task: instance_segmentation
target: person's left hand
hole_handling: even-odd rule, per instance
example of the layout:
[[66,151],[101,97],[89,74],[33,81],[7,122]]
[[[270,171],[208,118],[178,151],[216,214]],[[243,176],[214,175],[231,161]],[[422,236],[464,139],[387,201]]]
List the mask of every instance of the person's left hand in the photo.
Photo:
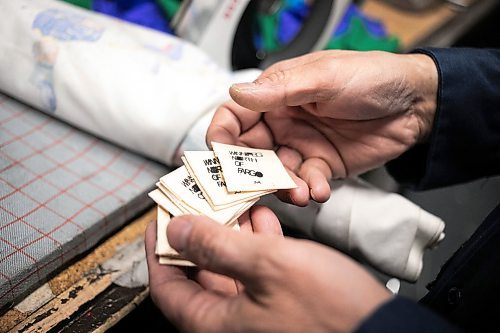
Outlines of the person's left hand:
[[243,223],[243,232],[252,229],[256,233],[236,232],[205,217],[188,215],[172,219],[168,228],[169,243],[186,258],[198,265],[199,269],[185,269],[177,267],[159,265],[154,250],[156,229],[152,223],[146,233],[146,247],[152,299],[164,314],[183,331],[190,332],[349,332],[354,330],[365,318],[390,297],[389,292],[355,262],[339,252],[309,241],[282,238],[278,220],[270,210],[264,207],[254,207]]

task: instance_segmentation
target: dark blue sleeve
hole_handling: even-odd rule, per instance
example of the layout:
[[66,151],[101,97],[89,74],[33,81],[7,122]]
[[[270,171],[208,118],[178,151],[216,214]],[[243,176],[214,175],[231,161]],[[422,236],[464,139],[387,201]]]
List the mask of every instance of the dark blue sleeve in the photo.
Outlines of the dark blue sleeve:
[[388,171],[401,183],[419,189],[426,189],[469,181],[479,178],[500,174],[500,50],[455,48],[442,49],[427,48],[414,51],[426,54],[433,58],[437,67],[439,79],[437,109],[429,143],[417,145],[387,165]]
[[430,333],[454,333],[459,332],[458,330],[423,306],[401,297],[396,297],[379,308],[357,328],[356,333],[379,333],[392,332],[419,333],[423,332]]

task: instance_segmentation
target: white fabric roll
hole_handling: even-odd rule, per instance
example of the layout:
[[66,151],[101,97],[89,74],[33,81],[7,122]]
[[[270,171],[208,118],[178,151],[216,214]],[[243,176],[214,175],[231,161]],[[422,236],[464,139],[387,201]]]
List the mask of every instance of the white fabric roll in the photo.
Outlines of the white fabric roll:
[[81,128],[133,150],[170,164],[176,149],[190,127],[200,116],[228,98],[228,90],[232,75],[221,69],[196,47],[175,37],[84,10],[58,1],[42,0],[0,1],[0,90],[8,94]]
[[366,262],[384,273],[412,282],[417,280],[422,270],[424,251],[437,245],[444,237],[444,222],[439,218],[427,212],[407,199],[397,194],[385,192],[358,178],[333,181],[330,200],[321,205],[314,203],[305,208],[287,206],[279,209],[283,223],[300,230],[312,238],[337,248]]

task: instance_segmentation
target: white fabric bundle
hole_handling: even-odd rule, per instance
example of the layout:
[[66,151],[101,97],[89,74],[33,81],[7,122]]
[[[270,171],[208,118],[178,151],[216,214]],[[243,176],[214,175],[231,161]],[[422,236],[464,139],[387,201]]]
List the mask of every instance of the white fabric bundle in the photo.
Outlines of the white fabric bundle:
[[46,0],[0,1],[0,90],[40,109],[90,132],[148,156],[170,163],[176,148],[192,124],[202,115],[229,97],[227,91],[232,78],[231,74],[215,65],[200,49],[178,38],[77,8],[61,2]]
[[359,178],[353,178],[331,182],[332,190],[330,200],[323,204],[311,203],[308,207],[302,208],[289,205],[272,205],[277,207],[282,221],[289,226],[300,230],[310,237],[319,241],[337,248],[366,262],[385,273],[412,282],[417,280],[422,270],[424,250],[433,248],[445,237],[443,232],[445,225],[441,219],[427,212],[407,199],[397,194],[383,191],[366,182]]

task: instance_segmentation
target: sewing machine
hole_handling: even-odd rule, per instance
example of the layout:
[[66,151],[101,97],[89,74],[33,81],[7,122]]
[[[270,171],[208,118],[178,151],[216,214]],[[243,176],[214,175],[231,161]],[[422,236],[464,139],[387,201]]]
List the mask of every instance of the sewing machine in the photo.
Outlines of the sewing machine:
[[351,1],[347,0],[335,0],[313,1],[309,8],[307,18],[293,40],[284,47],[274,52],[267,52],[256,47],[253,38],[255,19],[258,14],[270,14],[278,10],[283,1],[269,0],[260,1],[240,0],[226,0],[222,1],[212,0],[193,0],[183,2],[181,8],[172,23],[175,32],[181,37],[192,42],[201,48],[219,64],[225,68],[233,69],[252,68],[258,67],[265,68],[278,61],[324,48],[336,26],[340,21],[344,12]]

